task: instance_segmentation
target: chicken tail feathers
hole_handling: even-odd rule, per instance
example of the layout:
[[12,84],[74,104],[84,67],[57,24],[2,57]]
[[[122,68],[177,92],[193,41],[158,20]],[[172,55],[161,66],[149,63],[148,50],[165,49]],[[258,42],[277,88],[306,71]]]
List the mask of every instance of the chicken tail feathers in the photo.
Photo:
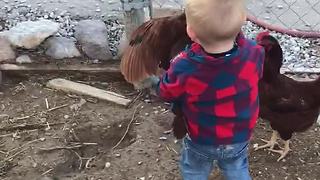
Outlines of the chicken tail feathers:
[[171,48],[182,35],[186,34],[185,23],[185,14],[180,14],[182,15],[174,16],[164,17],[152,19],[144,23],[135,30],[132,34],[129,41],[129,45],[125,50],[121,59],[120,70],[126,81],[133,84],[140,82],[152,75],[159,75],[159,72],[161,61],[170,61],[170,52]]
[[[133,84],[146,78],[150,75],[156,73],[158,65],[157,61],[159,61],[157,57],[153,57],[157,49],[152,47],[150,40],[154,33],[153,28],[157,25],[156,19],[144,23],[135,30],[132,34],[129,42],[129,46],[125,50],[121,59],[120,70],[126,81]],[[158,38],[158,40],[159,41],[162,39]],[[153,41],[157,41],[156,37],[155,40]]]

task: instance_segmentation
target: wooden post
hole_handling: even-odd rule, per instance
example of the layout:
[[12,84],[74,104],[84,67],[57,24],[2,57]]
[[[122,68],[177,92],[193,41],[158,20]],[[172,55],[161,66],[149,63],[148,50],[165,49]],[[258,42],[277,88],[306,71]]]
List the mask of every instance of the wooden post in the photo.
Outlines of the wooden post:
[[[123,0],[122,3],[123,4],[124,16],[125,28],[126,36],[128,39],[130,38],[133,31],[146,21],[150,19],[152,15],[152,5],[151,0]],[[146,9],[148,8],[149,13],[146,13]]]
[[145,22],[145,14],[144,9],[133,9],[130,11],[125,11],[125,27],[126,37],[129,38],[131,37],[131,33],[142,24]]

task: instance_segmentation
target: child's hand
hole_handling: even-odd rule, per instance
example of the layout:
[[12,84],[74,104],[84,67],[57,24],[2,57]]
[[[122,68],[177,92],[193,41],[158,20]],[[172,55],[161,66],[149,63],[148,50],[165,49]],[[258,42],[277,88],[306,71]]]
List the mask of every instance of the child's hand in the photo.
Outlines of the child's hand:
[[157,76],[151,76],[148,78],[143,80],[141,83],[135,85],[137,86],[134,88],[139,89],[144,89],[151,88],[155,89],[157,86],[160,80],[161,79]]
[[152,76],[148,78],[148,82],[149,80],[151,84],[151,88],[156,88],[159,83],[160,79],[158,76]]

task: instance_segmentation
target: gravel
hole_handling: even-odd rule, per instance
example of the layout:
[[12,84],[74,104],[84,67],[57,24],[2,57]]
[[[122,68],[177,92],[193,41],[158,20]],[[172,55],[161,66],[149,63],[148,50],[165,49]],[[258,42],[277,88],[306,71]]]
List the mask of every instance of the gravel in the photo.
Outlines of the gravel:
[[[319,50],[320,44],[320,40],[314,39],[308,39],[292,37],[287,35],[275,32],[270,32],[270,34],[277,38],[283,50],[284,54],[284,61],[282,69],[291,71],[296,72],[311,72],[320,73],[320,54]],[[252,39],[254,39],[259,32],[264,31],[264,29],[255,25],[251,22],[247,22],[243,29],[246,36]]]
[[[13,1],[5,0],[6,4],[0,10],[0,17],[3,17],[4,22],[0,22],[0,30],[6,30],[17,24],[19,22],[29,20],[48,19],[56,21],[60,24],[60,29],[57,35],[63,37],[74,38],[74,28],[79,20],[86,19],[103,19],[108,29],[108,37],[109,45],[112,55],[116,56],[118,50],[117,49],[120,39],[124,31],[124,27],[119,18],[117,16],[99,13],[103,10],[97,3],[95,12],[99,12],[97,15],[91,16],[80,15],[80,13],[69,13],[77,7],[69,7],[69,12],[66,10],[61,10],[57,8],[51,11],[45,11],[42,3],[37,3],[37,6],[32,6],[25,0],[15,0]],[[320,40],[312,39],[295,38],[290,36],[274,32],[270,33],[275,36],[279,41],[284,52],[284,62],[283,69],[285,69],[296,72],[320,72]],[[248,22],[243,28],[246,35],[251,38],[254,38],[258,32],[264,30],[250,22]]]
[[[41,19],[47,19],[52,20],[60,24],[60,29],[57,34],[57,36],[67,37],[70,38],[74,38],[74,28],[79,20],[88,19],[103,19],[107,27],[108,31],[108,36],[109,46],[113,56],[117,55],[117,47],[123,32],[124,32],[124,27],[116,16],[111,16],[105,17],[105,15],[96,15],[92,16],[80,15],[80,13],[71,14],[71,13],[65,10],[62,11],[56,8],[52,11],[47,11],[42,8],[42,4],[38,3],[36,7],[33,7],[24,0],[16,0],[14,1],[5,1],[6,5],[0,8],[0,31],[10,29],[18,23],[24,21],[33,21]],[[98,12],[101,8],[97,7]],[[68,8],[73,9],[72,6]]]

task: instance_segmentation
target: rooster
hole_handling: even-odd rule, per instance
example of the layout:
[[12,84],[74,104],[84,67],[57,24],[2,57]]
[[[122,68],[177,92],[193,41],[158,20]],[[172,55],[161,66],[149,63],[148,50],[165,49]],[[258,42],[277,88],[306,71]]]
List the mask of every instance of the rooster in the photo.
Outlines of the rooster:
[[[258,44],[264,47],[266,56],[264,67],[263,77],[259,84],[260,108],[260,117],[270,122],[270,125],[273,131],[270,141],[265,141],[267,144],[257,147],[255,150],[261,149],[269,147],[272,152],[280,153],[279,161],[285,157],[290,150],[289,143],[293,133],[298,132],[303,132],[312,126],[317,120],[319,114],[320,104],[320,76],[317,80],[308,82],[302,82],[296,81],[280,73],[280,69],[282,65],[283,57],[283,52],[277,40],[266,32],[258,34],[257,39]],[[283,150],[274,150],[274,147],[279,136],[284,142],[284,146]]]

